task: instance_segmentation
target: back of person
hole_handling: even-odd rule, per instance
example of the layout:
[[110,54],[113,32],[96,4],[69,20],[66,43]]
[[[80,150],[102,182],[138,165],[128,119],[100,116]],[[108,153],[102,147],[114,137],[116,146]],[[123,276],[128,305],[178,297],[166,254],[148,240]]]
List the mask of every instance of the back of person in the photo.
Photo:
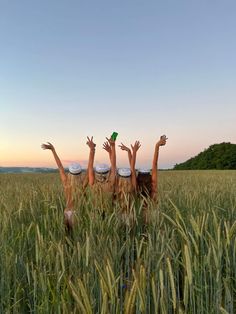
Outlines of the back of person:
[[111,211],[113,202],[114,190],[115,186],[111,177],[110,168],[103,164],[102,165],[98,165],[95,169],[95,180],[93,186],[90,187],[91,195],[92,202],[94,207],[100,210],[105,211]]
[[95,173],[95,180],[93,188],[95,190],[101,190],[103,192],[111,192],[113,191],[113,187],[109,179],[110,175],[110,172],[106,173]]
[[142,169],[138,171],[137,182],[138,194],[146,198],[151,197],[152,189],[152,179],[150,170]]
[[87,184],[86,185],[87,180],[88,182],[87,175],[85,172],[83,172],[77,175],[73,175],[70,173],[68,173],[67,181],[69,186],[71,187],[73,198],[74,200],[78,200],[83,195],[85,188]]
[[131,170],[127,168],[120,168],[119,170],[118,168],[118,173],[116,183],[115,191],[116,195],[116,199],[122,204],[127,198],[128,197],[133,196],[134,192],[134,188],[132,184],[131,174]]
[[118,170],[118,174],[116,182],[116,203],[118,211],[118,215],[121,219],[121,221],[127,225],[132,226],[134,223],[134,219],[135,215],[134,210],[134,199],[135,191],[132,183],[131,174],[131,170],[127,168],[122,168]]

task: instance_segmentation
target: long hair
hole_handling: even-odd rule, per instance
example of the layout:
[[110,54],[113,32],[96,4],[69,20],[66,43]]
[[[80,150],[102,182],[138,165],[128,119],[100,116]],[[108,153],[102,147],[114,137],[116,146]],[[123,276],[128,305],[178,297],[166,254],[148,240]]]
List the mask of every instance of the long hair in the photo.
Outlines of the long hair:
[[78,187],[82,187],[86,176],[86,173],[84,172],[81,173],[76,175],[74,175],[70,173],[68,173],[68,184],[74,189],[76,189]]
[[113,193],[114,191],[114,183],[113,185],[110,181],[110,177],[111,173],[110,171],[106,173],[99,173],[95,172],[95,176],[94,189],[96,190],[100,190],[102,192],[108,192]]
[[118,198],[123,197],[121,196],[125,193],[129,194],[134,192],[132,191],[134,190],[132,184],[131,177],[126,177],[118,176],[116,182],[116,194]]
[[86,172],[83,172],[77,175],[74,175],[68,172],[67,179],[68,188],[71,189],[72,197],[73,200],[77,202],[81,197],[84,193],[85,188],[87,184],[87,176]]
[[110,175],[110,172],[106,173],[99,173],[95,172],[95,179],[94,183],[87,191],[89,198],[88,198],[91,205],[93,209],[97,209],[98,210],[102,213],[107,211],[111,211],[113,209],[112,204],[113,204],[114,190],[114,184],[111,183],[109,179]]
[[134,201],[134,189],[132,184],[131,175],[130,177],[126,177],[118,176],[116,182],[116,194],[115,192],[117,202],[122,219],[122,220],[127,218],[126,216],[130,214],[131,214],[131,210],[132,204]]
[[103,184],[101,183],[106,183],[108,180],[110,172],[102,173],[95,172],[95,183],[99,183]]
[[152,192],[152,178],[150,173],[138,173],[137,181],[138,193],[143,196],[146,197],[150,197]]

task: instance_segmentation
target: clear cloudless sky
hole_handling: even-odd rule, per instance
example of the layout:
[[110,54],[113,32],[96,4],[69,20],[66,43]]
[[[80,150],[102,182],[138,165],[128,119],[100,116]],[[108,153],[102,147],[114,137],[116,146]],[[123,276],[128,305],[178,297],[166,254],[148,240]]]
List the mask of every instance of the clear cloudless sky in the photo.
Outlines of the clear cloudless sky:
[[[166,147],[161,148],[159,167],[168,168],[195,155],[212,144],[225,141],[236,142],[236,0],[102,0],[97,1],[83,0],[0,0],[0,166],[55,166],[51,153],[40,148],[41,143],[49,141],[54,144],[65,166],[71,161],[79,161],[86,165],[89,150],[86,144],[86,136],[93,136],[97,144],[96,162],[108,162],[107,153],[101,149],[104,138],[116,130],[119,134],[118,143],[130,144],[138,138],[142,144],[137,160],[137,166],[151,166],[154,145],[160,135],[165,134],[169,137]],[[117,156],[118,167],[128,165],[126,154],[118,149]]]

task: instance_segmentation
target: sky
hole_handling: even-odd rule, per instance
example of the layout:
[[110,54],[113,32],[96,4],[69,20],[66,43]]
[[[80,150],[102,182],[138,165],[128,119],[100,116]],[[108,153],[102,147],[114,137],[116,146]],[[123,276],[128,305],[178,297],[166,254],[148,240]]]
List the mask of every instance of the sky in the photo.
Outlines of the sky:
[[[86,145],[86,136],[93,136],[97,145],[95,163],[108,162],[108,157],[102,146],[106,136],[110,136],[113,131],[118,131],[117,145],[121,142],[128,145],[139,139],[142,145],[137,156],[137,167],[150,167],[156,142],[162,134],[166,134],[168,138],[167,146],[161,148],[159,160],[159,168],[169,168],[194,156],[212,144],[226,142],[236,143],[236,1],[232,0],[123,0],[116,1],[108,0],[91,1],[71,0],[0,0],[0,166],[33,166],[54,167],[55,163],[50,152],[41,149],[41,144],[48,141],[53,143],[64,165],[76,160],[86,167],[89,151]],[[117,147],[117,166],[128,166],[127,155]]]

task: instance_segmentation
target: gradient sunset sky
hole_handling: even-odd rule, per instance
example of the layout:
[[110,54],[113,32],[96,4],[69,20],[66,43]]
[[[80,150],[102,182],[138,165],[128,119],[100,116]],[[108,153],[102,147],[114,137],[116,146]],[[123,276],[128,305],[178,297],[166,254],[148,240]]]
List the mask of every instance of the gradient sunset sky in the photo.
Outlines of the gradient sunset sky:
[[[236,1],[220,0],[135,0],[117,1],[107,0],[85,1],[73,0],[0,0],[0,166],[56,166],[50,152],[41,150],[41,143],[48,141],[53,143],[65,166],[72,161],[79,161],[86,166],[89,151],[86,145],[86,136],[93,136],[97,145],[96,162],[108,162],[107,153],[101,149],[104,138],[116,130],[119,134],[117,142],[129,144],[138,139],[143,143],[137,158],[137,166],[151,166],[154,145],[160,135],[165,134],[169,137],[166,147],[161,148],[159,167],[168,168],[195,155],[212,144],[225,141],[236,142]],[[117,166],[124,166],[128,164],[126,154],[118,149]]]

